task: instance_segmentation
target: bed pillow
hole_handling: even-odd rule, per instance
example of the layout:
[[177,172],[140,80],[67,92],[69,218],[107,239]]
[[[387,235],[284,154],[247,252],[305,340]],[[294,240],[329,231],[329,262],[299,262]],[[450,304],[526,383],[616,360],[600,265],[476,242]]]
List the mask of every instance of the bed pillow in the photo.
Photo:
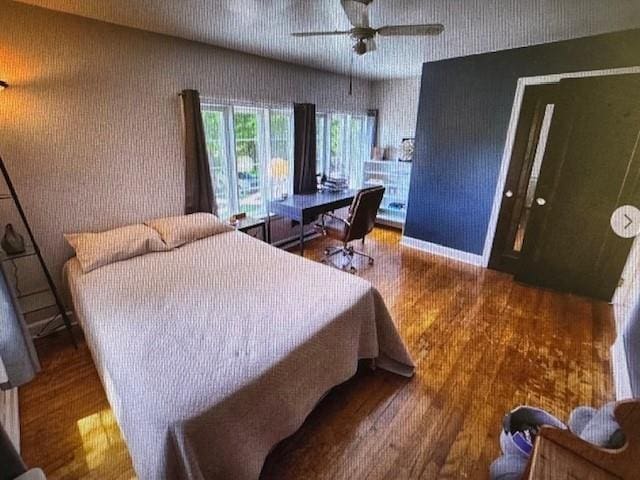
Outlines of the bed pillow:
[[85,233],[67,234],[63,236],[75,251],[83,272],[87,273],[100,267],[151,252],[170,250],[155,230],[145,225],[138,224],[114,229],[98,233]]
[[166,245],[170,248],[175,248],[185,244],[191,242],[207,237],[234,230],[234,228],[216,217],[215,215],[207,213],[193,213],[193,214],[162,218],[151,220],[144,223],[157,231]]

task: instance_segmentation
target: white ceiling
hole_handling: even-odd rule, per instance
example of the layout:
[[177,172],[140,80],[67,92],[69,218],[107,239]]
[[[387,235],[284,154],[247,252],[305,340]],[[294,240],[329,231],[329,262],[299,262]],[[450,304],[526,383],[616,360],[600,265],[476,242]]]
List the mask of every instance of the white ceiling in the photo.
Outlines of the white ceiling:
[[353,58],[355,75],[372,79],[398,78],[420,75],[422,62],[640,27],[640,0],[375,0],[370,7],[371,24],[375,27],[390,24],[423,23],[439,22],[445,24],[445,32],[438,37],[414,38],[403,37],[378,39],[378,50],[363,57],[354,57],[350,49],[351,41],[346,37],[292,38],[289,34],[294,31],[348,29],[349,25],[338,0],[22,0],[25,3],[154,32],[167,34],[344,74],[348,73]]

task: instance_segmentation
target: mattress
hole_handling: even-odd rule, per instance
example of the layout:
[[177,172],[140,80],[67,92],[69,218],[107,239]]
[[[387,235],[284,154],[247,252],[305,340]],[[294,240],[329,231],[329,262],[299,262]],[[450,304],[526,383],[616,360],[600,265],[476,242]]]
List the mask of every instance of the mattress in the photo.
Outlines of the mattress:
[[235,231],[209,237],[168,252],[153,253],[111,264],[85,274],[74,257],[64,267],[77,318],[82,327],[109,400],[128,446],[137,475],[142,479],[257,479],[267,454],[281,440],[295,432],[325,393],[354,375],[359,359],[375,359],[377,366],[405,376],[412,376],[414,366],[379,293],[365,280],[272,247],[249,236]]

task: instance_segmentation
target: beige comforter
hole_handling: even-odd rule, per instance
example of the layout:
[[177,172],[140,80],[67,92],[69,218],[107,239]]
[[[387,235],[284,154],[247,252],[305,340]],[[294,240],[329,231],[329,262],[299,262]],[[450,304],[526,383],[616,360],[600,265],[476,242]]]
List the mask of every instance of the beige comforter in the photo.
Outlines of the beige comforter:
[[406,376],[413,374],[413,364],[378,292],[365,280],[274,248],[239,232],[228,232],[192,243],[170,252],[154,253],[120,262],[83,274],[75,257],[64,267],[77,316],[82,326],[109,399],[133,459],[135,469],[140,479],[257,479],[267,454],[279,441],[295,432],[326,391],[350,378],[356,371],[358,359],[375,358],[378,366]]

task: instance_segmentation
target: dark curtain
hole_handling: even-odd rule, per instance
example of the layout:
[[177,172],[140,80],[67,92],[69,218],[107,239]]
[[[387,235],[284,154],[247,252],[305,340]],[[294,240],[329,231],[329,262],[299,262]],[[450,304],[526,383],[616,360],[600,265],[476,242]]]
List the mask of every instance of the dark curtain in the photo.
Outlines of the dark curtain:
[[5,390],[20,386],[30,381],[40,369],[38,358],[34,346],[23,317],[18,306],[17,299],[7,280],[4,268],[0,268],[0,359],[1,363],[0,368],[0,389]]
[[183,104],[185,135],[185,154],[186,158],[185,181],[185,214],[203,212],[217,214],[217,206],[213,190],[212,179],[210,171],[204,128],[200,105],[199,93],[194,90],[184,90],[181,95]]
[[295,139],[294,150],[294,194],[303,194],[314,193],[317,191],[316,168],[316,110],[314,104],[294,104],[294,135]]

